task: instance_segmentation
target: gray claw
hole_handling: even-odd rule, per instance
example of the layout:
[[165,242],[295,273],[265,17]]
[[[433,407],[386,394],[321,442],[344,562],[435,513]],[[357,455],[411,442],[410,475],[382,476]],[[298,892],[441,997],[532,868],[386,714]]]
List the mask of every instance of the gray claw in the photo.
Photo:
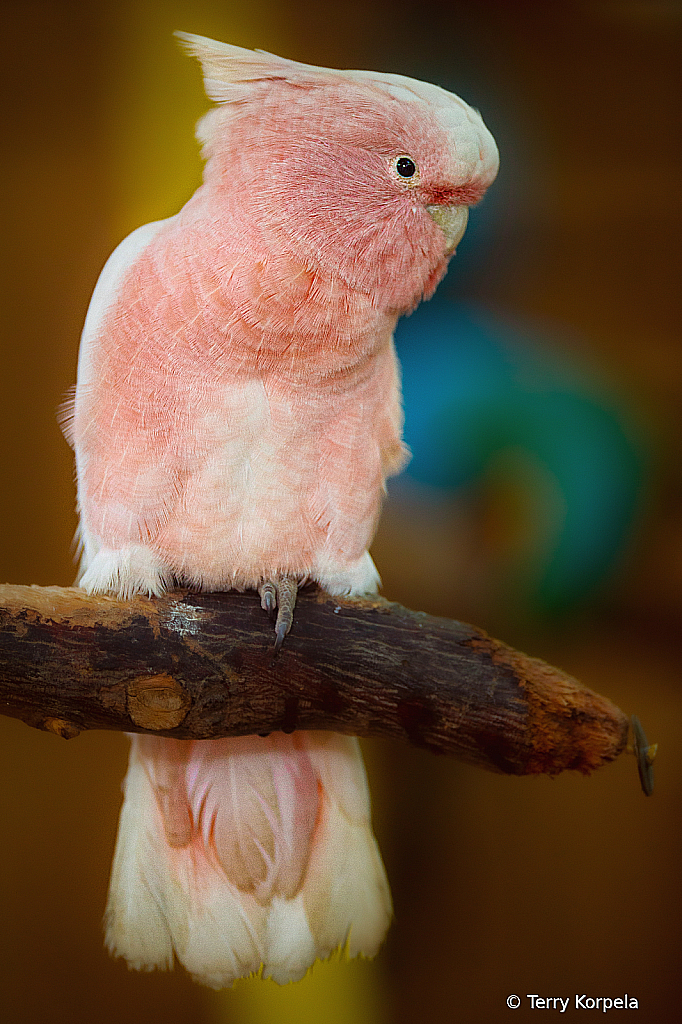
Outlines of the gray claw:
[[273,581],[267,580],[260,586],[258,591],[261,598],[261,607],[266,610],[270,617],[273,618],[277,607],[277,590],[276,585]]
[[278,615],[278,622],[276,626],[276,636],[274,646],[275,652],[279,652],[283,644],[285,637],[290,629],[291,623],[287,623],[286,621],[281,621],[281,617]]
[[261,606],[273,617],[276,608],[277,616],[275,626],[275,652],[279,651],[293,623],[293,616],[298,590],[298,585],[295,579],[287,576],[283,576],[272,580],[264,581],[259,588],[259,593],[261,597]]
[[297,597],[298,587],[297,581],[290,577],[282,577],[277,583],[278,612],[275,627],[276,634],[275,645],[275,651],[279,651],[287,634],[290,630],[293,623],[293,615]]

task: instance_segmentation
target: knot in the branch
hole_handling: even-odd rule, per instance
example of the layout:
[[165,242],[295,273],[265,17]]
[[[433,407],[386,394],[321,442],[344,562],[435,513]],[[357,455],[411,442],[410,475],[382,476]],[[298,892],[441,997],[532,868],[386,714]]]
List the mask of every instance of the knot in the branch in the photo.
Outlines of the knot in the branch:
[[74,738],[80,734],[81,729],[74,723],[66,719],[50,717],[44,720],[43,725],[44,729],[64,739],[69,739]]
[[171,676],[165,673],[136,677],[127,684],[127,709],[132,720],[138,727],[157,731],[176,728],[186,718],[191,702],[189,696],[180,684]]

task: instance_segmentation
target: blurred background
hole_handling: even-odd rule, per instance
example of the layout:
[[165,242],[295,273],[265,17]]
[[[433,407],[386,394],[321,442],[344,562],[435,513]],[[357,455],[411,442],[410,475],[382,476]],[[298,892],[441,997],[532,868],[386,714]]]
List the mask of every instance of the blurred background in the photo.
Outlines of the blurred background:
[[[72,456],[57,427],[55,411],[74,380],[79,334],[94,284],[109,252],[136,225],[175,213],[201,181],[193,124],[206,107],[197,63],[183,55],[170,33],[180,29],[326,66],[371,68],[432,80],[479,106],[502,151],[500,178],[477,210],[438,296],[400,324],[397,341],[404,367],[406,435],[415,455],[405,476],[393,482],[373,552],[389,598],[429,612],[474,622],[511,644],[559,665],[640,718],[659,747],[656,794],[647,800],[639,790],[633,758],[625,756],[593,777],[501,778],[395,743],[365,742],[376,829],[395,895],[395,923],[376,961],[319,965],[295,987],[246,980],[227,993],[203,991],[182,974],[135,976],[103,953],[101,923],[127,751],[123,736],[92,732],[69,743],[1,718],[0,999],[3,1021],[16,1022],[319,1022],[493,1021],[528,1018],[526,994],[637,997],[640,1021],[679,1020],[680,891],[682,572],[682,359],[680,353],[680,49],[682,6],[677,0],[352,1],[322,6],[311,0],[228,2],[208,0],[65,2],[3,0],[4,206],[0,434],[0,581],[69,585],[75,576],[70,545],[75,528]],[[506,1009],[511,992],[523,997],[520,1011]]]

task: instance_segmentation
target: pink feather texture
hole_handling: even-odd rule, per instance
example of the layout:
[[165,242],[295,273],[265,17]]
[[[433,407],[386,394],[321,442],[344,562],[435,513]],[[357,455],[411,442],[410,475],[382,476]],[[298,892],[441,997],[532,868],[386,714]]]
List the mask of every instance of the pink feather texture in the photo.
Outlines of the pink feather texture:
[[[205,589],[255,588],[282,575],[316,582],[334,595],[375,593],[380,580],[368,552],[378,520],[386,479],[404,466],[400,377],[391,335],[398,317],[432,294],[465,227],[467,207],[480,199],[498,171],[496,146],[477,112],[450,92],[402,76],[318,68],[180,33],[203,66],[207,91],[218,103],[197,126],[206,162],[203,185],[176,216],[134,231],[111,256],[97,284],[83,331],[76,394],[67,433],[76,451],[82,558],[80,582],[89,592],[158,594],[178,582]],[[175,955],[199,981],[219,987],[260,968],[280,983],[303,976],[311,963],[347,942],[350,953],[375,954],[390,919],[390,896],[370,823],[368,791],[357,743],[341,736],[297,734],[191,743],[147,737],[134,737],[107,911],[107,944],[135,968],[170,967]]]

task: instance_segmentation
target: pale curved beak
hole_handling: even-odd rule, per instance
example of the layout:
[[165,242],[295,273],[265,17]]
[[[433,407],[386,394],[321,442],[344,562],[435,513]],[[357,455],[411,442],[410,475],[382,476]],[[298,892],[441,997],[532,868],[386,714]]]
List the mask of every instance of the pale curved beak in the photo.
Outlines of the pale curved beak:
[[468,219],[468,207],[463,205],[427,205],[426,209],[435,222],[442,230],[446,239],[446,250],[448,254],[453,252],[465,232]]

